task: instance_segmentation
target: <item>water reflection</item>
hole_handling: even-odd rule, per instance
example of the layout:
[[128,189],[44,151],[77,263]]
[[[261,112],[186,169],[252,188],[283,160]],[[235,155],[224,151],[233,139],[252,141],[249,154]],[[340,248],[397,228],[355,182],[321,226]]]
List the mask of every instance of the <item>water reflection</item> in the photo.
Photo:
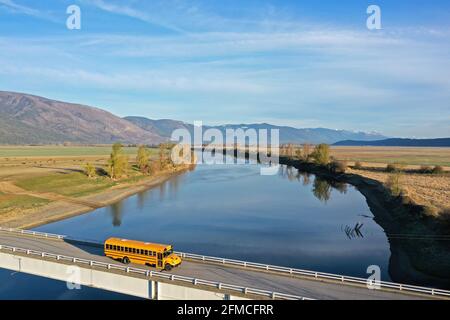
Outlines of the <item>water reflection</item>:
[[330,200],[331,196],[331,191],[332,187],[330,183],[327,181],[318,177],[316,177],[313,184],[313,193],[316,198],[325,203],[326,203]]
[[[449,251],[444,248],[449,242],[441,241],[439,247],[435,241],[396,238],[393,234],[412,233],[427,234],[429,230],[418,230],[416,221],[406,219],[395,221],[391,212],[382,213],[382,204],[365,197],[351,185],[323,178],[286,166],[280,166],[279,176],[261,176],[258,165],[199,165],[196,170],[173,178],[158,187],[128,198],[113,206],[97,210],[91,213],[41,227],[40,231],[68,234],[74,237],[94,239],[100,241],[112,236],[175,244],[177,250],[244,260],[361,277],[365,277],[368,265],[380,265],[383,280],[443,286],[450,269],[448,265]],[[429,279],[432,274],[436,281]]]
[[[331,198],[332,190],[336,190],[342,194],[346,194],[348,190],[348,184],[337,181],[332,179],[328,179],[318,176],[314,176],[314,180],[312,184],[312,192],[317,199],[326,204]],[[292,182],[297,181],[301,181],[303,186],[309,186],[311,183],[311,174],[307,172],[296,169],[295,167],[284,165],[280,167],[279,176],[283,177]]]
[[112,225],[115,227],[119,227],[122,225],[123,207],[123,202],[121,201],[110,206],[110,213],[112,217]]
[[357,222],[355,226],[351,227],[348,225],[345,226],[345,228],[341,226],[341,229],[346,235],[350,240],[357,238],[364,238],[364,236],[361,230],[364,224]]

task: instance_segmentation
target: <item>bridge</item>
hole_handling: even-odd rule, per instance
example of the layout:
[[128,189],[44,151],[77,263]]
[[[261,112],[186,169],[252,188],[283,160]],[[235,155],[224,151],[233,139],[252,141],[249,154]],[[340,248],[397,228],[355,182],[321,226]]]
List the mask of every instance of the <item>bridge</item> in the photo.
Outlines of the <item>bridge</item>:
[[101,243],[73,239],[67,236],[24,230],[0,228],[0,268],[11,270],[62,281],[67,281],[74,270],[74,266],[78,267],[79,284],[86,286],[112,291],[147,299],[164,300],[174,299],[181,300],[185,299],[220,300],[251,299],[263,300],[268,299],[297,300],[336,299],[394,300],[411,299],[450,299],[450,291],[386,282],[379,282],[380,289],[369,289],[366,279],[248,262],[183,253],[178,253],[183,259],[182,265],[168,272],[162,272],[152,268],[139,265],[125,265],[103,256],[103,248]]

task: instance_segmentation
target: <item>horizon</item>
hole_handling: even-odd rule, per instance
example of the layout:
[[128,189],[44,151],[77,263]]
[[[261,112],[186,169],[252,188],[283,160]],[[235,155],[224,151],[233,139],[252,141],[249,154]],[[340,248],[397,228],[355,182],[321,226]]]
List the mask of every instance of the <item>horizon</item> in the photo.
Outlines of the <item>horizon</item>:
[[[389,137],[424,139],[450,137],[448,112],[450,57],[450,4],[444,0],[425,4],[419,1],[376,1],[381,8],[382,30],[369,30],[366,26],[368,1],[350,1],[343,3],[304,1],[230,1],[226,4],[201,1],[155,1],[151,3],[138,3],[134,1],[79,0],[38,3],[27,0],[0,0],[0,88],[6,91],[19,92],[101,108],[121,117],[134,114],[151,119],[170,119],[191,123],[198,119],[209,125],[268,123],[272,125],[309,129],[322,128],[360,132],[377,132]],[[78,5],[82,11],[81,30],[67,30],[66,25],[66,7],[72,4]]]

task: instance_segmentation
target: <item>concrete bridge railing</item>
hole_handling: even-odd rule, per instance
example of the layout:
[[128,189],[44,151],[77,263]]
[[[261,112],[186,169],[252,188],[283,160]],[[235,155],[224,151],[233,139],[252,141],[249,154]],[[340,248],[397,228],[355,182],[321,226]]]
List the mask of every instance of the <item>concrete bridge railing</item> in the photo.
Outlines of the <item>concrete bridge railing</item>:
[[41,232],[28,230],[19,229],[9,228],[0,227],[0,231],[4,231],[12,233],[20,234],[25,235],[37,236],[52,239],[63,239],[67,238],[67,236],[55,234]]
[[176,275],[155,271],[120,265],[85,259],[32,250],[4,245],[0,245],[0,251],[4,250],[13,253],[19,253],[40,258],[49,258],[58,261],[84,265],[91,267],[98,267],[107,270],[117,270],[132,275],[137,275],[157,280],[164,280],[172,282],[177,281],[196,286],[206,286],[214,289],[231,291],[243,295],[250,295],[257,296],[268,299],[291,300],[314,300],[304,297],[298,296],[258,289],[234,285],[194,278]]
[[[450,297],[450,291],[446,290],[409,285],[383,281],[379,281],[370,283],[368,279],[340,275],[278,266],[242,261],[238,260],[215,257],[194,254],[181,252],[177,252],[182,258],[205,263],[212,263],[238,267],[260,271],[279,273],[289,276],[296,276],[308,278],[315,280],[321,280],[339,282],[344,284],[366,286],[369,284],[375,285],[382,289],[395,290],[406,293],[419,294],[448,298]],[[66,236],[62,235],[25,230],[0,227],[0,231],[42,237],[52,239],[64,239],[77,240]],[[216,286],[219,284],[204,280],[197,281],[203,281],[205,285]],[[166,277],[169,275],[162,273],[157,273],[153,272],[153,274],[160,274],[161,277]],[[100,246],[103,244],[96,242],[91,242],[96,246]],[[194,281],[195,279],[189,278],[181,281]],[[306,299],[302,297],[296,297],[293,299]],[[115,265],[123,270],[123,266]],[[277,297],[282,294],[274,293]],[[234,289],[239,290],[245,290],[245,288]],[[100,265],[105,263],[98,262]],[[87,243],[92,243],[87,241],[83,241]]]
[[382,289],[399,290],[399,291],[436,296],[446,297],[450,297],[450,291],[438,289],[417,286],[381,281],[370,283],[368,279],[340,275],[306,270],[291,268],[269,265],[215,257],[205,256],[194,254],[179,252],[177,252],[182,258],[205,262],[234,266],[263,271],[274,272],[288,275],[301,276],[321,280],[335,281],[348,284],[357,284],[367,286],[368,284],[377,285]]

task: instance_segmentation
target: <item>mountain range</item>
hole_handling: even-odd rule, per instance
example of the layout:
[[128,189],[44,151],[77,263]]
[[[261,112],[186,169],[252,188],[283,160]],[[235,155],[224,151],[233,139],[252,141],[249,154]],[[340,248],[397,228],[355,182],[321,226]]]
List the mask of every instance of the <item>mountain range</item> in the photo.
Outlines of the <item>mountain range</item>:
[[[193,125],[180,121],[167,119],[161,120],[154,120],[141,117],[128,117],[122,118],[104,110],[98,108],[72,103],[63,102],[28,94],[0,91],[0,144],[20,145],[35,144],[59,144],[64,143],[87,144],[108,144],[118,141],[129,144],[157,144],[169,140],[174,129],[185,128],[193,133]],[[332,144],[344,140],[373,141],[387,138],[380,134],[321,128],[307,129],[301,129],[285,126],[277,126],[264,123],[262,124],[235,124],[216,126],[205,126],[204,130],[214,127],[224,133],[226,129],[280,129],[280,143],[327,143]]]
[[[269,133],[271,129],[278,129],[280,134],[280,143],[327,143],[331,144],[351,137],[355,137],[354,139],[366,140],[367,141],[385,138],[384,136],[376,133],[355,132],[343,130],[336,130],[323,128],[301,129],[285,126],[278,126],[265,123],[260,124],[231,124],[215,126],[203,126],[203,130],[214,129],[219,130],[226,138],[226,130],[229,129],[233,130],[242,129],[244,130],[253,129],[257,130],[266,129]],[[169,120],[153,120],[142,117],[131,116],[123,118],[142,128],[158,134],[166,139],[170,140],[172,132],[176,129],[187,129],[193,135],[194,129],[193,125],[179,121]]]

